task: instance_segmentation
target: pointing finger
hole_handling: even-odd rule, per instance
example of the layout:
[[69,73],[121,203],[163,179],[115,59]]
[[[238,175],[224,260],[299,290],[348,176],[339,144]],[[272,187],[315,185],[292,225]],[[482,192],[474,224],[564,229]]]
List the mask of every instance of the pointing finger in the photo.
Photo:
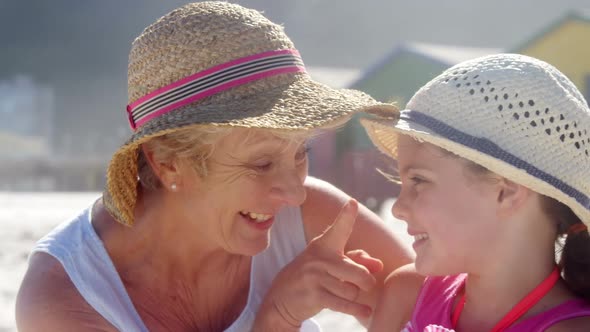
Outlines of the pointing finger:
[[342,254],[344,251],[345,246],[352,232],[358,211],[358,203],[352,198],[341,210],[333,223],[320,236],[316,238],[316,243],[317,243],[326,248],[332,249]]

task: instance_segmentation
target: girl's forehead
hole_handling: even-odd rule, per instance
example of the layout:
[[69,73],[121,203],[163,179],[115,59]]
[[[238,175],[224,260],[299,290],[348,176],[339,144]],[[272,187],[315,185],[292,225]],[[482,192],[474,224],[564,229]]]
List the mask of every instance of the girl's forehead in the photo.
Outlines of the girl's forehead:
[[441,169],[448,167],[462,167],[461,161],[461,157],[452,158],[453,154],[433,144],[426,142],[420,142],[413,138],[405,135],[401,135],[398,139],[398,148],[397,153],[399,169],[417,168],[432,169]]
[[405,156],[430,155],[437,157],[441,157],[450,154],[443,149],[437,146],[427,142],[421,142],[410,136],[404,135],[399,135],[397,142],[398,154]]
[[399,149],[410,150],[415,149],[423,145],[421,143],[412,137],[410,136],[399,134],[397,138],[397,146],[399,151]]

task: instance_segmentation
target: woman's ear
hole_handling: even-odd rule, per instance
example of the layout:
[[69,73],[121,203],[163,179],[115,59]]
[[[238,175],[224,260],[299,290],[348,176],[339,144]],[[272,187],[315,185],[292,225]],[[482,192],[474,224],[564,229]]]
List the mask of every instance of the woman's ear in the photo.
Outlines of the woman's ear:
[[510,217],[520,211],[527,201],[531,196],[531,190],[517,183],[503,177],[498,183],[497,200],[499,215],[504,218]]
[[176,187],[179,183],[181,177],[180,174],[180,169],[178,163],[175,161],[163,161],[158,159],[153,151],[147,148],[143,145],[140,146],[147,162],[151,168],[153,173],[159,180],[164,188]]

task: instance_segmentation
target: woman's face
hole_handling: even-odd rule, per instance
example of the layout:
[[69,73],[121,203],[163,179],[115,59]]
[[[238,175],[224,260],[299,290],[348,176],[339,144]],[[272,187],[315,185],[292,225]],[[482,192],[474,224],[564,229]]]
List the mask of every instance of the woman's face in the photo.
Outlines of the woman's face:
[[426,143],[420,143],[408,136],[400,135],[398,141],[398,164],[402,186],[400,195],[392,208],[394,216],[407,222],[409,234],[414,236],[415,240],[413,246],[416,252],[416,268],[422,275],[447,275],[466,272],[477,267],[490,249],[498,232],[498,222],[495,207],[496,194],[493,181],[487,181],[470,172],[460,158],[451,156],[433,145]]
[[303,184],[308,172],[307,150],[304,140],[288,141],[264,130],[251,130],[238,128],[222,138],[215,147],[208,161],[208,171],[206,176],[200,177],[190,170],[184,170],[183,190],[187,193],[182,201],[185,220],[193,220],[198,227],[198,232],[215,246],[220,247],[229,252],[245,255],[254,255],[265,249],[269,244],[270,229],[275,221],[275,217],[279,210],[287,205],[298,206],[305,200],[306,194]]

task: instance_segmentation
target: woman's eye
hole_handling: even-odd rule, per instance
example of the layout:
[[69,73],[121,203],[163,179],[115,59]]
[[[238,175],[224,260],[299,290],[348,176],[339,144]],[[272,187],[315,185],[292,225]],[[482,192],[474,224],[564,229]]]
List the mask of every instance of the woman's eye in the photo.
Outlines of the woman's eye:
[[254,165],[254,168],[259,171],[265,171],[269,170],[272,166],[272,163],[270,162],[266,162],[268,163],[265,163]]
[[296,153],[295,158],[297,162],[301,162],[305,160],[307,158],[308,154],[311,149],[310,148],[310,147],[305,146],[307,147],[305,147]]

